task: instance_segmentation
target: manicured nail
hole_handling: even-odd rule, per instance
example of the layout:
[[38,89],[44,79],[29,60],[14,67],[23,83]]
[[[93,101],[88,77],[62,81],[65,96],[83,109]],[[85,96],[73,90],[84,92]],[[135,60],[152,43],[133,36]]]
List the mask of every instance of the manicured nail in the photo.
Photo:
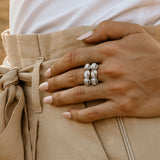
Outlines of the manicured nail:
[[53,102],[53,97],[51,96],[47,96],[49,97],[45,97],[43,100],[44,103],[48,104],[52,104]]
[[90,31],[86,33],[77,38],[77,40],[83,40],[89,37],[93,34],[93,31]]
[[51,77],[51,70],[52,69],[48,68],[44,75],[44,76],[48,78]]
[[64,112],[62,115],[66,118],[71,119],[71,113],[69,112]]
[[42,82],[44,83],[40,84],[39,89],[43,91],[49,90],[48,89],[48,82]]

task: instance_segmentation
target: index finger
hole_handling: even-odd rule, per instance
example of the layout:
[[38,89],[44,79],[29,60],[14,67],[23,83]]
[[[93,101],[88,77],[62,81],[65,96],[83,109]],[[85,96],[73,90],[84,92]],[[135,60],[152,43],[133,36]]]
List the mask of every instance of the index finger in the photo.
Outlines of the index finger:
[[98,48],[95,46],[90,47],[82,48],[67,52],[63,57],[58,60],[49,68],[45,74],[46,77],[49,78],[63,73],[74,68],[78,67],[83,66],[87,63],[93,63],[93,62],[97,63],[101,63],[102,59],[102,56],[99,56],[98,52]]

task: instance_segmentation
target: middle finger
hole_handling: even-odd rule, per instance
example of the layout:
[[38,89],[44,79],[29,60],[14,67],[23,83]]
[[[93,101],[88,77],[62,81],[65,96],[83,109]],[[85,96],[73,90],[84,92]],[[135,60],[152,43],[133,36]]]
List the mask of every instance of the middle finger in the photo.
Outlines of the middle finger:
[[[84,72],[85,72],[84,68],[77,68],[79,69],[74,69],[57,76],[53,77],[48,80],[48,82],[45,82],[40,85],[40,89],[42,90],[46,90],[50,92],[52,92],[63,89],[74,87],[79,85],[83,85],[84,83]],[[102,65],[99,65],[98,70],[97,68],[98,76],[97,78],[99,82],[103,82],[105,80],[104,75],[104,73],[103,75],[101,71],[102,69]],[[43,84],[48,86],[43,87]]]

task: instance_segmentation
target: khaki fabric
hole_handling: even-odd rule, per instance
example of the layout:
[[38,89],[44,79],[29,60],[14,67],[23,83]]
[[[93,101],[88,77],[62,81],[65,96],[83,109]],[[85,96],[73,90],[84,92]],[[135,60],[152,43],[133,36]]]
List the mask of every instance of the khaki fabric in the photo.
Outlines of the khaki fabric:
[[86,104],[66,105],[68,106],[59,107],[48,105],[43,103],[43,98],[50,94],[46,92],[39,92],[39,84],[46,80],[43,75],[46,70],[57,60],[61,57],[68,51],[78,48],[92,46],[76,40],[76,38],[94,28],[92,27],[78,27],[48,34],[14,35],[10,35],[8,29],[2,33],[3,44],[7,55],[7,65],[0,66],[0,84],[1,88],[0,101],[0,160],[83,160],[160,160],[160,118],[113,118],[97,121],[93,123],[80,123],[66,119],[61,114],[71,108],[79,108],[90,107],[101,102],[91,102]]

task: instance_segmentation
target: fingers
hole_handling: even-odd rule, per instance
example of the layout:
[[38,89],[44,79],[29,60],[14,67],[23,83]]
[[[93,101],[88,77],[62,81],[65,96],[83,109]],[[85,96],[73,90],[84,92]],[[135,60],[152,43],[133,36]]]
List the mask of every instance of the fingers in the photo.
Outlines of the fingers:
[[[40,90],[42,90],[52,92],[59,90],[60,90],[73,87],[80,85],[83,85],[84,83],[84,74],[85,70],[82,68],[78,68],[80,69],[74,69],[57,76],[53,77],[48,80],[48,82],[45,82],[40,85]],[[105,79],[104,75],[102,70],[103,70],[102,64],[101,66],[100,64],[97,70],[98,74],[98,78],[97,76],[99,82],[103,82]]]
[[53,105],[58,106],[70,104],[74,104],[94,100],[107,99],[105,98],[106,94],[104,89],[104,85],[102,83],[95,86],[89,86],[87,87],[83,85],[84,86],[79,86],[65,90],[53,93],[49,96],[44,98],[44,103],[52,104]]
[[51,67],[45,74],[45,75],[47,78],[55,76],[59,74],[61,74],[65,72],[66,71],[70,70],[70,69],[78,67],[83,66],[87,63],[93,63],[91,62],[101,63],[101,62],[103,59],[103,57],[98,55],[98,50],[97,46],[93,46],[95,47],[90,47],[78,49],[73,51],[71,51],[67,53],[59,60],[54,63]]
[[109,100],[105,102],[98,105],[82,109],[71,109],[70,111],[66,112],[63,113],[63,116],[70,119],[80,122],[92,122],[94,121],[103,119],[112,117],[116,115],[118,116],[118,114],[115,109],[116,108],[116,104],[111,100]]
[[139,25],[135,24],[125,23],[110,21],[104,21],[98,25],[93,31],[90,31],[79,37],[77,40],[82,40],[87,43],[94,43],[106,41],[111,39],[112,40],[117,40],[129,35],[132,34],[145,32],[143,28]]
[[48,80],[49,90],[51,92],[52,92],[63,89],[68,88],[74,87],[80,85],[84,84],[83,83],[84,75],[83,77],[84,71],[84,69],[80,68],[81,69],[77,69],[71,70],[67,72],[57,76],[53,77]]

